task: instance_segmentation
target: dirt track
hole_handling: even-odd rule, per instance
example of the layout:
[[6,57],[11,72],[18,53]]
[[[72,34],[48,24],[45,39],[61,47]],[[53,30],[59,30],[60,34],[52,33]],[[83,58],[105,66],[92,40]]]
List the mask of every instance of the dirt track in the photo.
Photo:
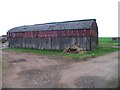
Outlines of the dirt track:
[[5,65],[3,72],[3,87],[6,88],[110,88],[117,87],[118,83],[118,52],[116,52],[102,56],[97,58],[91,59],[87,61],[79,62],[73,62],[69,60],[65,60],[54,57],[41,55],[27,53],[9,52],[4,51],[2,52],[3,60],[2,58],[4,67]]

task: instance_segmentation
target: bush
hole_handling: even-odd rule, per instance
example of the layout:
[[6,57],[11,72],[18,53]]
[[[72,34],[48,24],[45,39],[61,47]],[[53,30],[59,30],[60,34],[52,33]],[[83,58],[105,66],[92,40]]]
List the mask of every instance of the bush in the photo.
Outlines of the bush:
[[4,43],[8,40],[6,38],[2,38],[2,43]]

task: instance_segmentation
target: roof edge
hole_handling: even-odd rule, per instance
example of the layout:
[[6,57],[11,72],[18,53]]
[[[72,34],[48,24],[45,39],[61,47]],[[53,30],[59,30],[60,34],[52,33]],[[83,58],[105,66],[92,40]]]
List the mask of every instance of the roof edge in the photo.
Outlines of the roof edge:
[[72,22],[85,21],[92,21],[90,20],[96,21],[96,19],[84,19],[82,20],[75,20],[65,21],[55,22],[51,22],[38,24],[33,24],[35,25],[39,25],[50,24],[63,23]]

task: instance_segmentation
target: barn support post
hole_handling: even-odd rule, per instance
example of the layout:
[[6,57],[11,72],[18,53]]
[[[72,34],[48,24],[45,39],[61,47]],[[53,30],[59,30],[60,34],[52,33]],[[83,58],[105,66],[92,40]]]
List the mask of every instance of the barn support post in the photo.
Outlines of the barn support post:
[[31,39],[33,38],[29,37],[28,40],[28,48],[32,48],[31,45]]
[[41,40],[39,36],[38,39],[38,49],[41,49],[41,44],[40,40]]
[[26,46],[25,44],[25,48],[28,48],[28,37],[24,38],[26,39],[25,42]]

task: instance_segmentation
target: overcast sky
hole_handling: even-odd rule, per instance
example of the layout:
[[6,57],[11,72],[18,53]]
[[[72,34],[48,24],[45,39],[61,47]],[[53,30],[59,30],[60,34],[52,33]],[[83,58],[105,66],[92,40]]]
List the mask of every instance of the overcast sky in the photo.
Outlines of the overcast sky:
[[0,0],[0,36],[4,34],[10,29],[18,26],[27,25],[39,24],[43,23],[54,22],[69,21],[73,20],[92,19],[96,19],[98,25],[99,33],[99,37],[109,37],[118,36],[118,1],[120,0]]

